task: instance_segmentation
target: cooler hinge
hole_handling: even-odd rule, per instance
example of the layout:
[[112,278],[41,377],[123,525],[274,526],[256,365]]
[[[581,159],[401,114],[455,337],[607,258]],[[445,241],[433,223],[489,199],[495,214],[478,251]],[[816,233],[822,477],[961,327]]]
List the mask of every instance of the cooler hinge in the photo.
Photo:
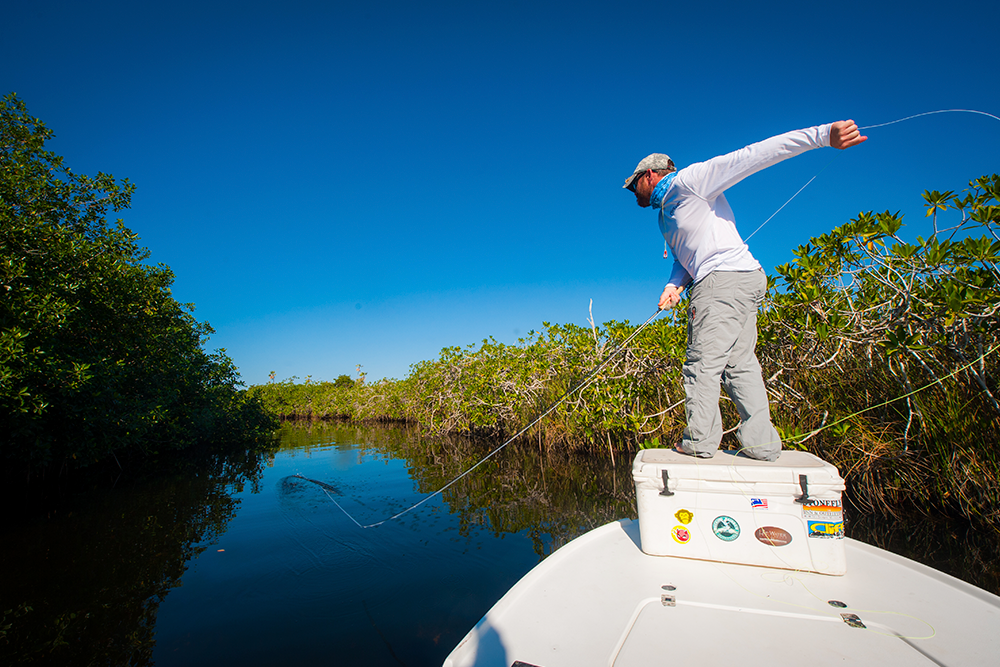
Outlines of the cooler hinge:
[[799,484],[802,491],[802,495],[795,498],[795,502],[801,504],[805,504],[809,502],[808,489],[808,482],[807,475],[803,474],[799,474]]
[[659,495],[664,496],[673,496],[675,493],[669,490],[669,479],[668,470],[664,469],[662,471],[663,489]]

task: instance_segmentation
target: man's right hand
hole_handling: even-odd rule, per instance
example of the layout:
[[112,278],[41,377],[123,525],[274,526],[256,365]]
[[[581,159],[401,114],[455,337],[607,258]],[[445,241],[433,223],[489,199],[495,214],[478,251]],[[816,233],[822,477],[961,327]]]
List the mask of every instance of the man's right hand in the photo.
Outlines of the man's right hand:
[[868,136],[862,136],[858,127],[853,120],[846,120],[832,123],[830,134],[830,146],[842,150],[862,143],[867,140]]
[[683,287],[679,287],[668,285],[665,288],[659,300],[659,310],[665,310],[671,308],[680,302],[681,294]]

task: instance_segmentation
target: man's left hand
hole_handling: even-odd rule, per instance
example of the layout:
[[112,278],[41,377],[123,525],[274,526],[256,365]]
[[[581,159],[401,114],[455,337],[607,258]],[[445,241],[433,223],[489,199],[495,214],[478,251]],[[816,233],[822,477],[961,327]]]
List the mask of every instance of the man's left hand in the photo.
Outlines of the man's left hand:
[[659,300],[659,310],[665,310],[671,308],[680,302],[681,294],[683,287],[668,285],[665,288]]
[[831,127],[830,136],[830,143],[831,147],[843,150],[861,143],[867,140],[868,136],[862,136],[858,127],[853,120],[847,120],[834,122]]

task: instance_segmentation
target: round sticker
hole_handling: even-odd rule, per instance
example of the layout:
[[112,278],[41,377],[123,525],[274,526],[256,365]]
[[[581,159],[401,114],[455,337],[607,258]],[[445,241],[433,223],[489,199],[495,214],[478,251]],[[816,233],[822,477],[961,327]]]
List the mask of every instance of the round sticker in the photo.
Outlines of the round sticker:
[[686,544],[690,541],[691,537],[690,531],[685,526],[675,526],[671,532],[673,539],[680,544]]
[[712,528],[715,535],[723,541],[730,542],[738,538],[740,534],[740,528],[738,522],[731,517],[722,515],[718,517],[713,521]]
[[754,534],[757,540],[770,546],[780,547],[788,544],[793,540],[791,535],[787,530],[772,526],[764,526],[756,530]]
[[693,513],[691,511],[682,508],[677,511],[674,516],[680,523],[684,524],[688,524],[692,521],[693,517]]

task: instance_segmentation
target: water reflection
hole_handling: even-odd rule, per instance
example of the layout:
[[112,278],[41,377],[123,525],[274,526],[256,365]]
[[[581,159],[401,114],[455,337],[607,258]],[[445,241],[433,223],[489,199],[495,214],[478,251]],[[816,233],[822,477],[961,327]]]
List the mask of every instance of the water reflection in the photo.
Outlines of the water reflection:
[[[528,444],[510,446],[444,491],[442,496],[449,512],[457,517],[458,534],[465,536],[474,528],[487,530],[493,536],[524,533],[531,537],[539,560],[566,542],[593,528],[624,517],[635,517],[634,496],[630,462],[618,460],[615,466],[609,457],[586,456],[563,452],[545,452]],[[357,454],[349,459],[353,466],[365,455],[406,461],[408,476],[413,480],[414,489],[407,499],[389,498],[378,514],[371,511],[353,518],[362,524],[377,522],[407,509],[427,495],[439,490],[478,462],[495,447],[495,443],[475,443],[459,438],[422,438],[418,429],[327,425],[322,423],[299,427],[286,426],[282,438],[282,450],[299,450],[307,455],[316,444],[305,444],[309,438],[330,444],[356,442]]]
[[[75,494],[44,515],[22,510],[18,523],[5,529],[0,554],[0,613],[9,608],[7,642],[0,641],[2,664],[265,665],[294,662],[381,665],[437,665],[489,607],[528,570],[561,545],[596,526],[635,514],[630,460],[548,453],[531,444],[509,447],[418,509],[372,530],[357,527],[399,513],[451,481],[489,452],[492,444],[422,437],[416,429],[317,424],[302,427],[285,426],[273,452],[204,461],[187,470],[119,488]],[[855,516],[848,527],[851,535],[929,563],[997,593],[997,541],[952,524],[895,521]]]

